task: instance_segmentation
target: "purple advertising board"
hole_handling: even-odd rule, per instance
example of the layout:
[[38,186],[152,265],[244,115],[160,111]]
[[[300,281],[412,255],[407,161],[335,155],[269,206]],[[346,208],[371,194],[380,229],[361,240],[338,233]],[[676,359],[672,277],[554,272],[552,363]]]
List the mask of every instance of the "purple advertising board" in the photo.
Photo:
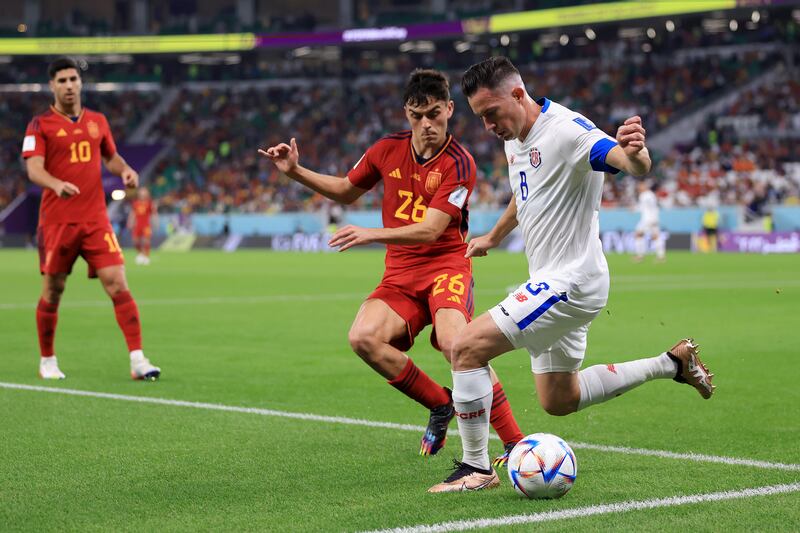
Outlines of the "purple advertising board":
[[401,41],[419,39],[434,39],[464,34],[461,21],[442,22],[410,25],[406,26],[393,26],[369,28],[355,28],[340,31],[276,34],[260,34],[256,36],[256,47],[285,48],[289,47],[335,45],[385,41]]
[[795,231],[791,232],[753,233],[721,232],[718,238],[718,251],[736,253],[800,253],[800,232]]

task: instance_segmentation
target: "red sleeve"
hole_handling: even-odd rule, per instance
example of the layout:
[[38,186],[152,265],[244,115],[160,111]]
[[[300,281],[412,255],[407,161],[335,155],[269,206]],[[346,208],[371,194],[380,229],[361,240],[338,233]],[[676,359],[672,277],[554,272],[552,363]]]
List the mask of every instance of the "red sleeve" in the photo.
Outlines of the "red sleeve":
[[379,151],[376,145],[372,145],[365,153],[348,173],[347,177],[354,186],[368,190],[375,186],[382,178],[381,174],[374,162],[381,160],[377,156]]
[[103,123],[103,135],[101,141],[101,153],[104,158],[108,159],[112,157],[118,152],[107,120],[105,116],[102,117]]
[[460,220],[462,211],[474,187],[476,179],[476,167],[474,162],[466,151],[461,150],[454,155],[454,163],[444,173],[441,184],[428,206],[449,214],[454,220]]
[[41,126],[39,118],[35,117],[27,126],[25,135],[22,146],[22,156],[26,159],[35,156],[40,156],[44,157],[46,152],[45,138],[41,130]]

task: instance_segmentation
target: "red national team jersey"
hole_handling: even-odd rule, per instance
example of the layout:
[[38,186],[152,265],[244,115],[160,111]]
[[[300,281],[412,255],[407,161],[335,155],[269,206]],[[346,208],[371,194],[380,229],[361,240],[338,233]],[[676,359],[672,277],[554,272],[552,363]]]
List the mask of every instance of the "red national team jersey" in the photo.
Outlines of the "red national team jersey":
[[135,219],[135,227],[140,228],[150,227],[151,223],[151,219],[153,212],[153,204],[152,200],[137,200],[132,201],[132,207]]
[[436,242],[430,244],[410,245],[387,245],[386,266],[393,267],[412,265],[429,260],[433,256],[454,254],[463,258],[466,248],[465,239],[467,231],[468,215],[467,202],[476,181],[476,167],[472,156],[449,134],[440,150],[430,159],[420,161],[414,152],[411,142],[411,131],[403,131],[383,138],[371,146],[347,175],[352,184],[360,188],[369,189],[382,179],[384,184],[382,211],[383,224],[385,228],[401,227],[423,221],[428,208],[434,208],[449,214],[453,219]]
[[28,125],[23,143],[22,157],[43,156],[45,169],[58,179],[72,183],[79,188],[80,194],[67,198],[60,198],[50,189],[44,189],[41,202],[39,224],[92,222],[108,220],[101,176],[101,158],[111,158],[117,151],[106,117],[102,114],[84,108],[75,122],[51,106],[50,110],[35,117]]

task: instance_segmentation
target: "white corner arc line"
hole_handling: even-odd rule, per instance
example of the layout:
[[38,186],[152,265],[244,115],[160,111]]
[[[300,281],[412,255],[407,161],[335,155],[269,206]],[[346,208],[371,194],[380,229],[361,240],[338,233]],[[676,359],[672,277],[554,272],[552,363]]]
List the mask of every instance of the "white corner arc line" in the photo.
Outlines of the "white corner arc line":
[[428,525],[420,525],[390,529],[376,530],[369,533],[438,533],[537,523],[594,516],[599,515],[700,503],[791,493],[800,491],[800,482],[775,485],[737,490],[653,499],[580,507],[569,509],[528,514],[524,514],[495,518],[454,521]]
[[[236,406],[220,404],[108,393],[73,389],[50,387],[4,382],[0,382],[0,389],[20,390],[124,401],[148,404],[153,404],[260,415],[265,416],[376,428],[391,429],[403,431],[424,432],[426,428],[418,425],[394,423],[346,417],[331,416],[308,413],[292,412],[261,408]],[[782,463],[731,457],[691,453],[682,453],[660,450],[594,444],[569,441],[573,448],[616,453],[688,460],[698,462],[715,463],[787,471],[800,471],[800,464]],[[450,435],[457,436],[457,431],[450,430]],[[491,439],[499,439],[496,435],[490,434]]]

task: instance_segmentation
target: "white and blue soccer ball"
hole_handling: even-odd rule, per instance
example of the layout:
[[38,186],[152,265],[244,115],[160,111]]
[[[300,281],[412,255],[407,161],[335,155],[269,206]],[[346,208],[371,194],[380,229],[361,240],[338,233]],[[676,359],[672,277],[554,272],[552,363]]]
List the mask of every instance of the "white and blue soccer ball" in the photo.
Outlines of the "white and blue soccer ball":
[[552,499],[561,497],[571,489],[576,479],[577,473],[577,461],[574,453],[568,444],[558,436],[544,433],[537,433],[526,436],[514,447],[509,457],[507,465],[509,476],[512,484],[518,493],[528,498],[534,499],[547,498]]

